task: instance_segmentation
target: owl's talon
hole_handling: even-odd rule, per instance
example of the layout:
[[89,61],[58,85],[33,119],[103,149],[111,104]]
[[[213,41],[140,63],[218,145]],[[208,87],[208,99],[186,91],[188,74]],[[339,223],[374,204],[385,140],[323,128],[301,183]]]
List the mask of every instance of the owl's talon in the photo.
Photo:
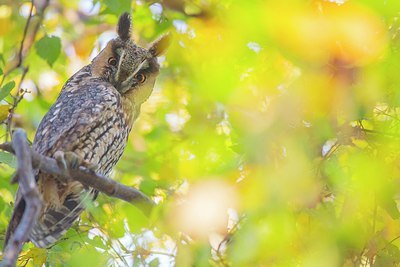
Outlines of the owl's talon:
[[84,160],[79,156],[75,153],[70,151],[65,152],[61,151],[56,151],[54,155],[54,157],[56,160],[59,167],[63,172],[65,175],[69,176],[69,170],[75,170],[79,169],[80,166],[84,167],[92,171],[96,171],[97,169],[97,165],[86,160]]
[[83,161],[76,153],[69,151],[65,152],[61,151],[57,151],[54,153],[54,157],[57,162],[58,167],[60,168],[65,176],[70,176],[69,170],[74,169],[78,169],[80,165],[81,165]]
[[91,171],[95,172],[98,168],[97,169],[98,165],[93,163],[86,160],[84,160],[81,165],[82,166],[86,168]]
[[82,158],[75,153],[70,151],[66,152],[65,151],[64,156],[65,160],[69,169],[78,169],[79,167],[83,162]]
[[67,164],[65,160],[65,157],[64,152],[60,151],[56,151],[53,156],[57,163],[58,167],[62,170],[63,174],[68,174],[68,169]]

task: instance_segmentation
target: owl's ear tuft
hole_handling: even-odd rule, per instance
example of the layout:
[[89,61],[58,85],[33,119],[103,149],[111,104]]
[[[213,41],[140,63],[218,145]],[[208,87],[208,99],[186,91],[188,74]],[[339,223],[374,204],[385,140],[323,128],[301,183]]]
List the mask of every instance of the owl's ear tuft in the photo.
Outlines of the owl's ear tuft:
[[169,34],[165,34],[152,43],[149,49],[149,51],[153,57],[157,57],[165,53],[167,49],[170,44],[171,40],[171,35]]
[[131,17],[129,13],[125,12],[119,18],[117,29],[118,34],[120,38],[124,41],[130,39],[131,33]]

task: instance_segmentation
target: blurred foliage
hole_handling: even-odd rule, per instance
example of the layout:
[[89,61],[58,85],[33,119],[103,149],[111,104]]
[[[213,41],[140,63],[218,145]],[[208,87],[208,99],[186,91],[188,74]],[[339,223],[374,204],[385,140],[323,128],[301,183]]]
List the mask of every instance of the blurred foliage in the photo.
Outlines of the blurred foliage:
[[[7,132],[14,127],[24,127],[31,141],[41,119],[54,101],[67,78],[90,61],[109,39],[115,37],[115,24],[120,13],[132,10],[134,22],[133,37],[141,45],[147,45],[161,34],[171,31],[173,41],[168,53],[160,59],[162,69],[155,89],[134,126],[125,153],[112,175],[118,181],[138,188],[156,200],[159,205],[148,219],[134,206],[102,195],[94,202],[88,203],[88,209],[62,240],[48,250],[38,249],[27,243],[19,259],[19,265],[36,266],[145,266],[397,266],[400,262],[400,74],[400,1],[351,0],[223,1],[206,0],[120,1],[101,0],[51,1],[40,20],[40,11],[47,1],[36,0],[33,8],[29,1],[5,1],[0,3],[0,118],[4,126],[0,131],[3,141],[9,139]],[[12,210],[16,186],[8,184],[15,168],[15,159],[9,154],[0,152],[0,239],[4,235]],[[20,46],[31,7],[33,13],[20,66],[12,66],[21,53]],[[37,21],[40,25],[33,39],[29,40]]]

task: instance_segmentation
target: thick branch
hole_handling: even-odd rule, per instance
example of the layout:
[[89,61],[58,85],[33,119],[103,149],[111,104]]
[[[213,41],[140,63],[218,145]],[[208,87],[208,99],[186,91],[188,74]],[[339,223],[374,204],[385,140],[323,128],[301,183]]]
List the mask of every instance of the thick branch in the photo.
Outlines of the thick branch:
[[[72,179],[80,182],[84,185],[91,187],[110,196],[126,201],[138,207],[147,215],[149,214],[154,204],[154,202],[144,194],[135,188],[124,185],[117,182],[101,174],[92,171],[84,167],[74,170],[68,170],[70,177],[59,167],[55,159],[44,156],[32,150],[31,149],[32,164],[35,169],[39,169],[44,172],[57,176],[57,178]],[[13,153],[14,153],[13,147],[9,143],[0,144],[0,149]]]
[[20,222],[15,231],[8,242],[4,251],[4,257],[1,266],[13,266],[15,263],[24,243],[28,238],[34,224],[32,222],[37,221],[42,204],[39,192],[38,191],[33,173],[30,151],[25,132],[18,128],[13,134],[12,145],[14,149],[18,164],[17,173],[19,183],[23,198],[25,199],[26,204],[24,213]]
[[110,196],[124,200],[139,207],[147,216],[154,205],[153,201],[137,189],[123,185],[100,174],[83,167],[66,171],[60,168],[55,159],[43,156],[30,148],[24,130],[20,129],[16,129],[13,135],[12,144],[8,143],[0,144],[0,149],[7,151],[16,155],[18,164],[17,173],[16,177],[26,204],[21,220],[6,245],[3,260],[0,264],[0,267],[13,266],[15,263],[24,243],[28,240],[31,230],[38,218],[42,203],[41,198],[36,185],[33,168],[35,168],[58,177],[54,179],[76,180],[89,187],[93,188]]

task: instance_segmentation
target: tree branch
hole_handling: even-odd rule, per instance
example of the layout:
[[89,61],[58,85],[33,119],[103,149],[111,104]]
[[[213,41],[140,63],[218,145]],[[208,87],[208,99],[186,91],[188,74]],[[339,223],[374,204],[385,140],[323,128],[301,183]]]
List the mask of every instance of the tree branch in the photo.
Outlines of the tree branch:
[[[1,86],[5,79],[10,73],[16,69],[21,67],[26,56],[33,44],[42,22],[44,18],[45,11],[49,4],[50,0],[43,0],[36,4],[34,0],[31,0],[31,5],[30,12],[25,25],[22,39],[19,46],[17,55],[14,59],[9,62],[6,69],[1,82],[0,85]],[[32,26],[32,18],[37,15],[38,19],[33,22],[34,25]],[[33,15],[33,8],[36,7],[36,15]]]
[[135,188],[121,184],[103,175],[81,166],[77,169],[69,169],[66,171],[59,167],[55,159],[41,155],[30,148],[24,130],[20,129],[16,129],[13,135],[12,143],[6,143],[0,144],[0,149],[15,154],[18,162],[17,175],[18,179],[14,181],[19,183],[26,205],[22,218],[14,233],[7,244],[4,253],[4,260],[0,263],[0,267],[7,266],[13,266],[15,263],[24,243],[28,238],[31,230],[38,218],[39,213],[42,204],[40,195],[38,191],[34,175],[33,169],[38,169],[43,172],[57,176],[55,179],[70,180],[75,180],[80,182],[84,185],[95,189],[108,195],[128,202],[140,208],[144,214],[149,215],[155,203],[147,196]]
[[[70,176],[63,170],[59,167],[55,159],[44,156],[29,148],[31,155],[33,168],[41,170],[43,172],[57,176],[57,178],[66,180],[72,179],[80,182],[84,185],[91,187],[109,196],[121,199],[134,205],[141,209],[144,214],[149,215],[152,208],[155,204],[150,198],[135,188],[124,185],[105,176],[81,166],[79,169],[74,169],[68,170]],[[14,154],[14,147],[8,143],[0,144],[0,149]]]
[[[49,0],[42,0],[37,3],[33,0],[31,0],[31,5],[28,18],[25,25],[22,39],[19,46],[18,52],[16,57],[10,61],[8,63],[6,67],[2,78],[0,82],[0,88],[11,73],[17,69],[22,69],[22,74],[17,89],[18,89],[15,95],[12,95],[13,99],[13,103],[10,108],[9,113],[6,120],[3,122],[6,126],[6,142],[10,136],[11,138],[12,119],[13,121],[14,112],[17,106],[22,99],[26,91],[24,89],[21,93],[21,85],[24,80],[29,68],[28,66],[24,66],[24,60],[29,51],[34,43],[37,34],[39,30],[43,20],[45,11],[49,4]],[[33,14],[34,6],[36,9],[36,15]],[[37,20],[33,20],[31,19],[37,16]]]
[[21,189],[22,195],[26,203],[25,210],[21,220],[6,246],[3,260],[0,264],[0,266],[14,266],[20,252],[25,241],[27,241],[30,233],[32,229],[33,223],[37,221],[42,203],[40,195],[38,191],[33,173],[30,151],[25,132],[18,128],[13,134],[12,145],[16,155],[18,164],[17,172],[19,184]]

